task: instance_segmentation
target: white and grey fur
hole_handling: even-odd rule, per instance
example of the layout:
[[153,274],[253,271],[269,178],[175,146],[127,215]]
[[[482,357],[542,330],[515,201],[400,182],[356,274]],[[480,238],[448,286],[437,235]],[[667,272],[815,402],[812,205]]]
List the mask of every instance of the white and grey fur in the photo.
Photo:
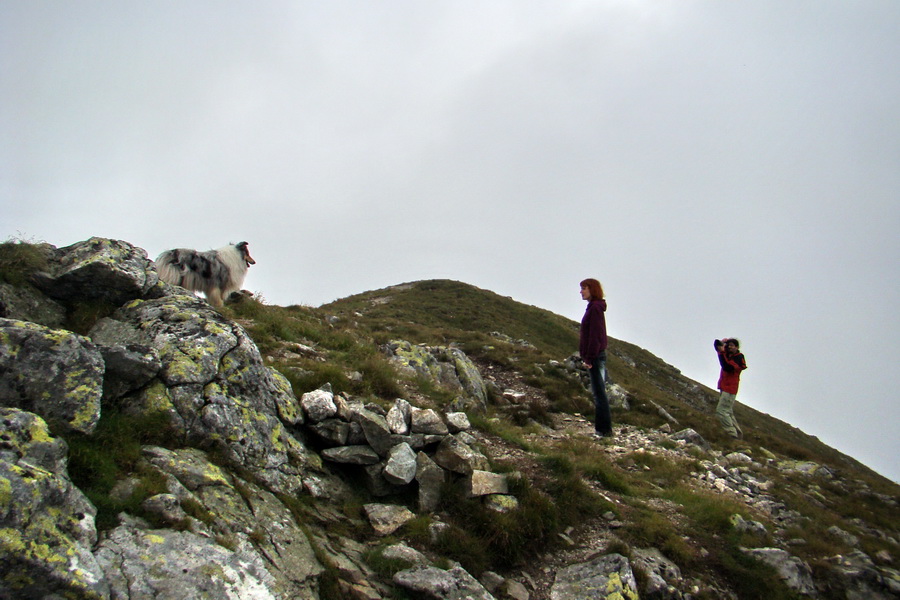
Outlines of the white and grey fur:
[[222,306],[224,299],[241,289],[249,266],[255,263],[248,250],[248,242],[242,242],[206,252],[182,248],[168,250],[161,253],[155,262],[160,279],[169,284],[183,287],[189,290],[203,292],[210,303],[215,306]]

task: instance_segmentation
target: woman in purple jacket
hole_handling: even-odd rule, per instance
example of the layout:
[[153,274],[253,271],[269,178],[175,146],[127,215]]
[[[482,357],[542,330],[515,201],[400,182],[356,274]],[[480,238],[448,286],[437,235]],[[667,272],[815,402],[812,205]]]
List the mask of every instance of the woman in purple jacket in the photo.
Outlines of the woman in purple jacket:
[[605,313],[607,307],[601,284],[595,279],[586,279],[580,283],[582,298],[588,302],[584,316],[581,323],[579,353],[583,362],[588,369],[595,407],[595,437],[611,437],[613,432],[610,409],[606,391],[606,351],[608,344],[606,329]]

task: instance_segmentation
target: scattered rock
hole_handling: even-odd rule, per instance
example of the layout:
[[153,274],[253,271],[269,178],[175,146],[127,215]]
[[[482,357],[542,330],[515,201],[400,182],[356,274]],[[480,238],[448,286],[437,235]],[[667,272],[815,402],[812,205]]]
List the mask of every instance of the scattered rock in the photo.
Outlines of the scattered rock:
[[415,514],[403,507],[386,504],[368,504],[363,507],[371,525],[380,536],[389,535],[415,517]]

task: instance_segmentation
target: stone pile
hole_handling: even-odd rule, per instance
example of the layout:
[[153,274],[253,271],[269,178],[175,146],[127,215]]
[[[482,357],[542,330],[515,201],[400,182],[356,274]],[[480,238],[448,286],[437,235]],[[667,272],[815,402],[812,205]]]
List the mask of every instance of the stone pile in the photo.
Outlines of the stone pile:
[[303,395],[300,400],[305,428],[322,448],[321,455],[326,461],[360,469],[371,493],[378,498],[404,492],[409,485],[418,487],[418,509],[429,514],[437,509],[443,484],[454,480],[463,486],[466,497],[483,499],[488,506],[502,511],[516,504],[515,498],[509,495],[506,475],[491,473],[488,458],[476,449],[476,440],[469,432],[471,425],[465,413],[455,412],[441,414],[432,409],[415,407],[403,399],[397,399],[388,411],[377,405],[352,400],[342,394],[335,394],[326,386]]

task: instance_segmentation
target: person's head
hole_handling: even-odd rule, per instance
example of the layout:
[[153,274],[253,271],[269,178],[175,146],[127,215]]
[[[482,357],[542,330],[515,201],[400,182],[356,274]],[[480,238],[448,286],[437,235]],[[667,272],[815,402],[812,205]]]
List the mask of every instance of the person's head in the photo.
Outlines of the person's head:
[[726,351],[737,352],[740,348],[740,341],[735,338],[728,338],[724,340]]
[[595,279],[590,278],[584,280],[580,283],[583,299],[588,300],[598,300],[604,298],[603,290],[599,281]]

